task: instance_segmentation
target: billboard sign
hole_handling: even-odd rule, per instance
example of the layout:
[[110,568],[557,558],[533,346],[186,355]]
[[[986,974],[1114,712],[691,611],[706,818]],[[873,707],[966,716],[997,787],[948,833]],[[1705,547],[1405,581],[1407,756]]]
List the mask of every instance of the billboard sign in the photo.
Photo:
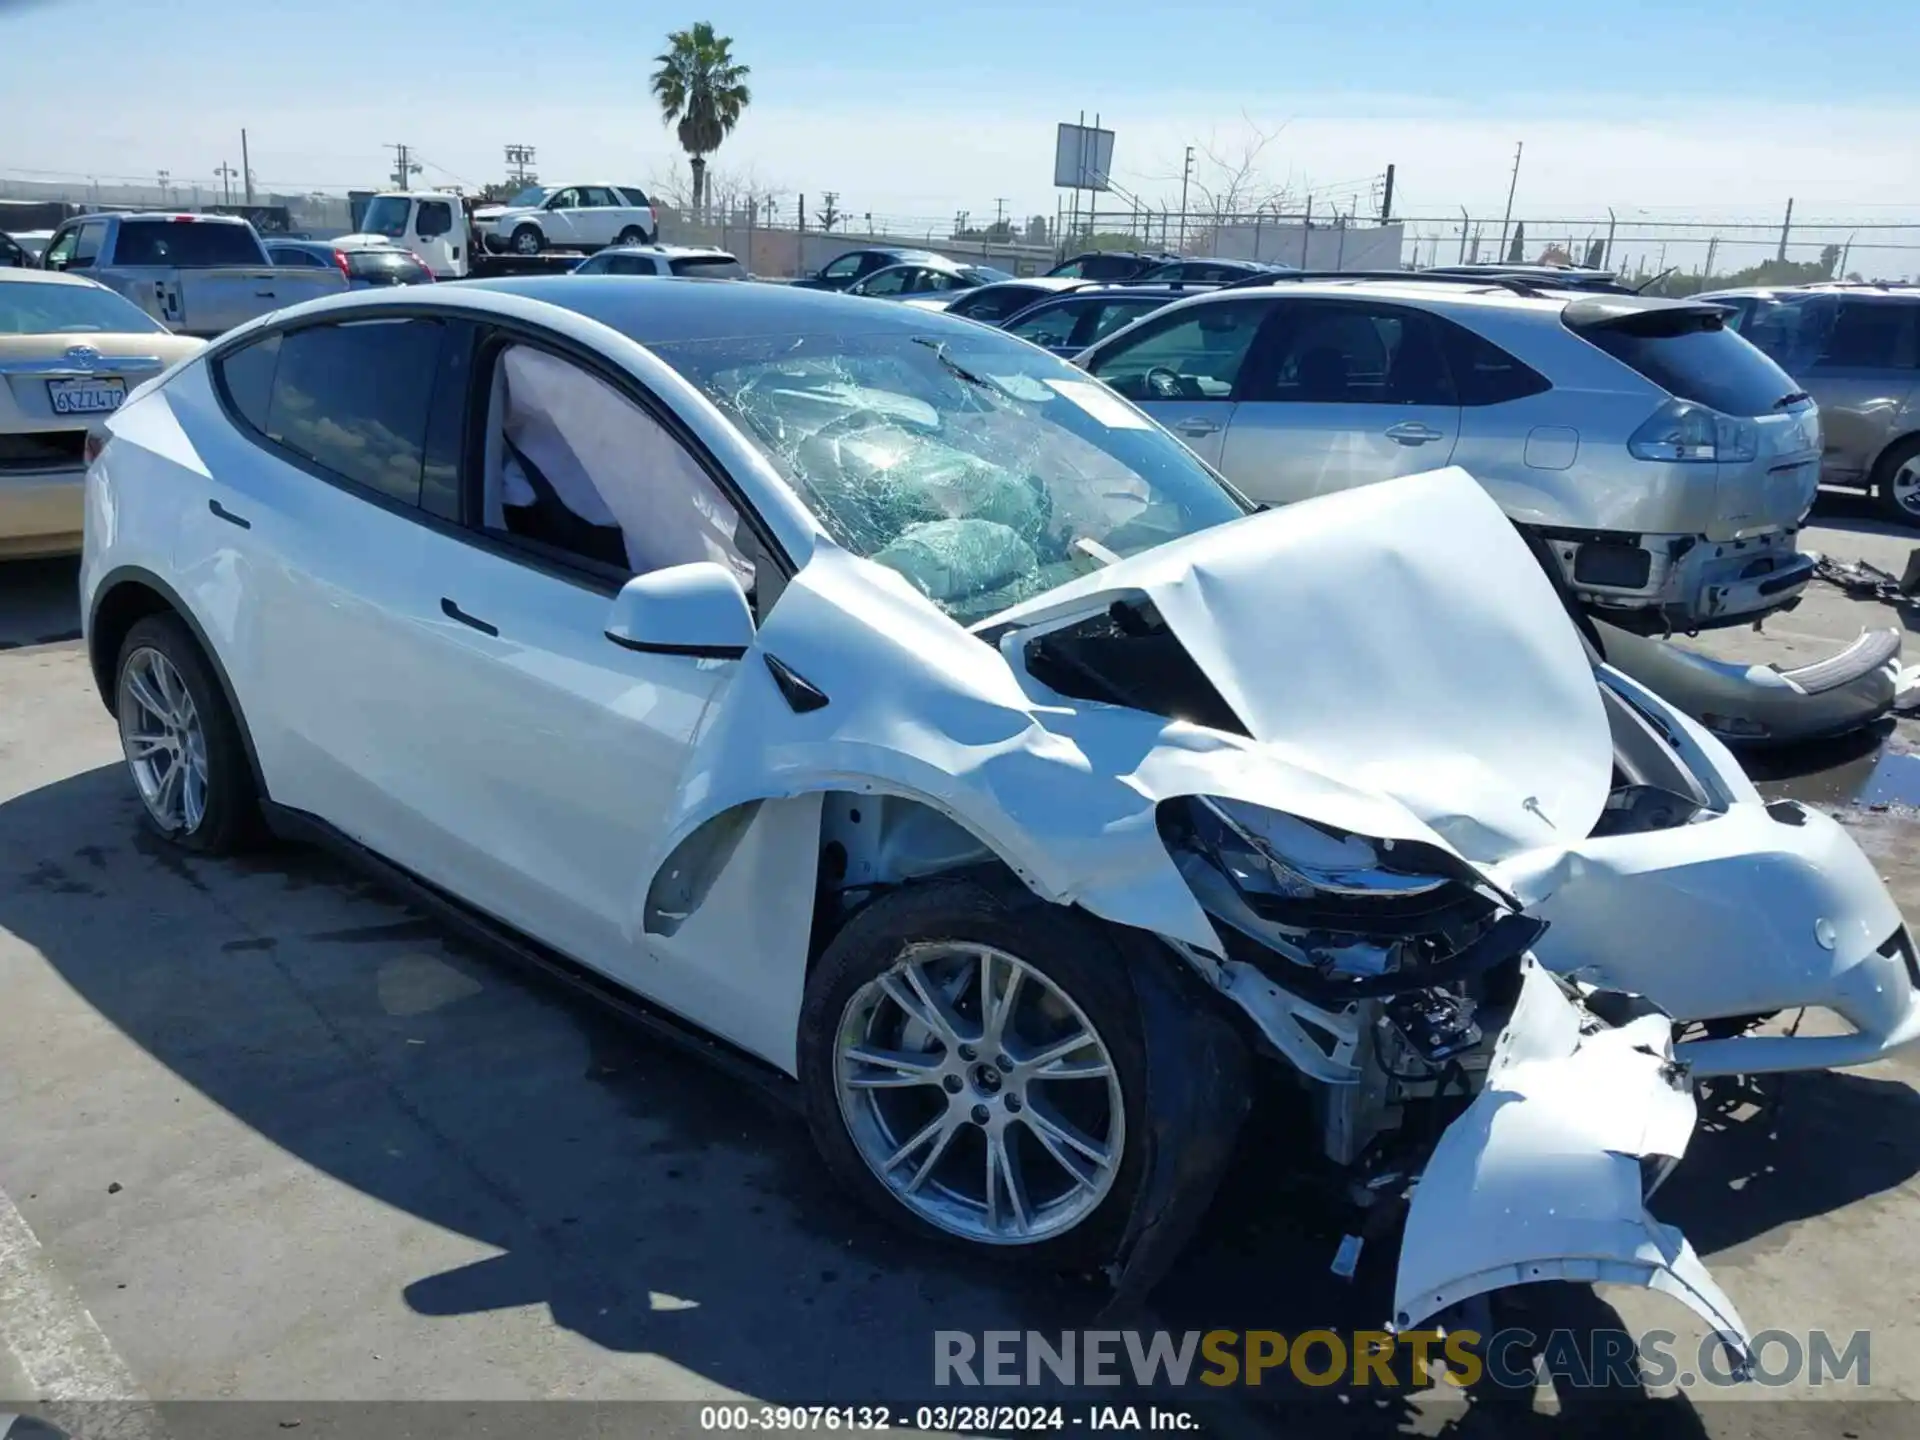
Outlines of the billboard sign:
[[1054,185],[1058,188],[1101,191],[1109,190],[1114,140],[1114,131],[1064,122],[1057,129]]

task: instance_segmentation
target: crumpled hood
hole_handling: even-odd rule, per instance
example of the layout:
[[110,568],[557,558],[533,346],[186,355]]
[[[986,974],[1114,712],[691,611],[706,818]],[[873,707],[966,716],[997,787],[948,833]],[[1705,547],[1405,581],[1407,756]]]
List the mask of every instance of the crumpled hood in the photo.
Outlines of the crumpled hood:
[[1613,760],[1609,728],[1590,660],[1554,589],[1496,502],[1464,470],[1452,467],[1320,497],[1196,534],[1119,562],[982,622],[981,629],[1074,618],[1123,597],[1147,597],[1252,735],[1289,760],[1398,800],[1469,859],[1488,863],[1528,848],[1576,841],[1590,833],[1610,789]]

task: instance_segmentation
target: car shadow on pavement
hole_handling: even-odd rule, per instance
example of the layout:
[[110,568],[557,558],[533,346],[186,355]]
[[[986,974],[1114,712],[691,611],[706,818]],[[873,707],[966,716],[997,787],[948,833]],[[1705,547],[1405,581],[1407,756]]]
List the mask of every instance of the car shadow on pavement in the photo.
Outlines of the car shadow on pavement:
[[[1080,1279],[987,1265],[895,1231],[845,1198],[815,1159],[804,1123],[782,1104],[653,1039],[609,1011],[505,960],[470,949],[359,877],[314,852],[280,848],[236,863],[193,859],[146,836],[122,771],[102,766],[0,804],[0,925],[36,949],[78,995],[162,1065],[289,1156],[371,1198],[500,1252],[459,1266],[405,1274],[405,1252],[367,1257],[417,1316],[450,1317],[544,1305],[555,1323],[610,1351],[652,1353],[727,1389],[782,1403],[1034,1401],[1046,1392],[934,1390],[935,1331],[1067,1330],[1098,1326],[1105,1291]],[[1257,1110],[1236,1165],[1193,1245],[1141,1315],[1104,1322],[1177,1331],[1378,1329],[1389,1311],[1394,1239],[1370,1247],[1352,1284],[1327,1272],[1342,1220],[1300,1190],[1292,1113],[1268,1096]],[[1920,1168],[1914,1096],[1900,1085],[1824,1074],[1795,1079],[1764,1132],[1737,1115],[1701,1133],[1658,1207],[1708,1254],[1900,1183]],[[1402,1427],[1413,1413],[1405,1393],[1314,1388],[1284,1375],[1263,1392],[1235,1391],[1239,1407],[1296,1433]],[[1514,1433],[1526,1396],[1466,1401],[1455,1433]],[[1646,1424],[1660,1433],[1698,1433],[1685,1402],[1646,1400]],[[1580,1324],[1618,1324],[1590,1292],[1575,1290]],[[1078,1397],[1124,1403],[1113,1390]]]

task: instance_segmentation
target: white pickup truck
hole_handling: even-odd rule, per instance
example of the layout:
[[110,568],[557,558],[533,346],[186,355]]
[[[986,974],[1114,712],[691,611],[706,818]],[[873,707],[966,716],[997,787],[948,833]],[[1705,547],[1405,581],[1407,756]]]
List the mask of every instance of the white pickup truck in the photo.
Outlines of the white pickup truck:
[[253,226],[239,217],[197,214],[108,213],[83,216],[63,223],[54,234],[41,260],[44,268],[82,274],[119,292],[175,333],[210,338],[267,312],[348,288],[346,275],[337,270],[274,266]]

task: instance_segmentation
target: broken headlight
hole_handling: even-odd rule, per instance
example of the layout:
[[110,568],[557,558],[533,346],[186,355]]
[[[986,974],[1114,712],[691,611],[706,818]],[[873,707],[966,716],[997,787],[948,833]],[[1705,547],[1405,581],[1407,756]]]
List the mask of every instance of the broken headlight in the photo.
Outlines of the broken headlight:
[[1544,928],[1458,857],[1433,844],[1366,838],[1247,803],[1211,796],[1188,796],[1162,804],[1158,815],[1162,838],[1199,902],[1222,926],[1229,950],[1307,998],[1323,1003],[1437,985],[1473,976],[1524,951]]

